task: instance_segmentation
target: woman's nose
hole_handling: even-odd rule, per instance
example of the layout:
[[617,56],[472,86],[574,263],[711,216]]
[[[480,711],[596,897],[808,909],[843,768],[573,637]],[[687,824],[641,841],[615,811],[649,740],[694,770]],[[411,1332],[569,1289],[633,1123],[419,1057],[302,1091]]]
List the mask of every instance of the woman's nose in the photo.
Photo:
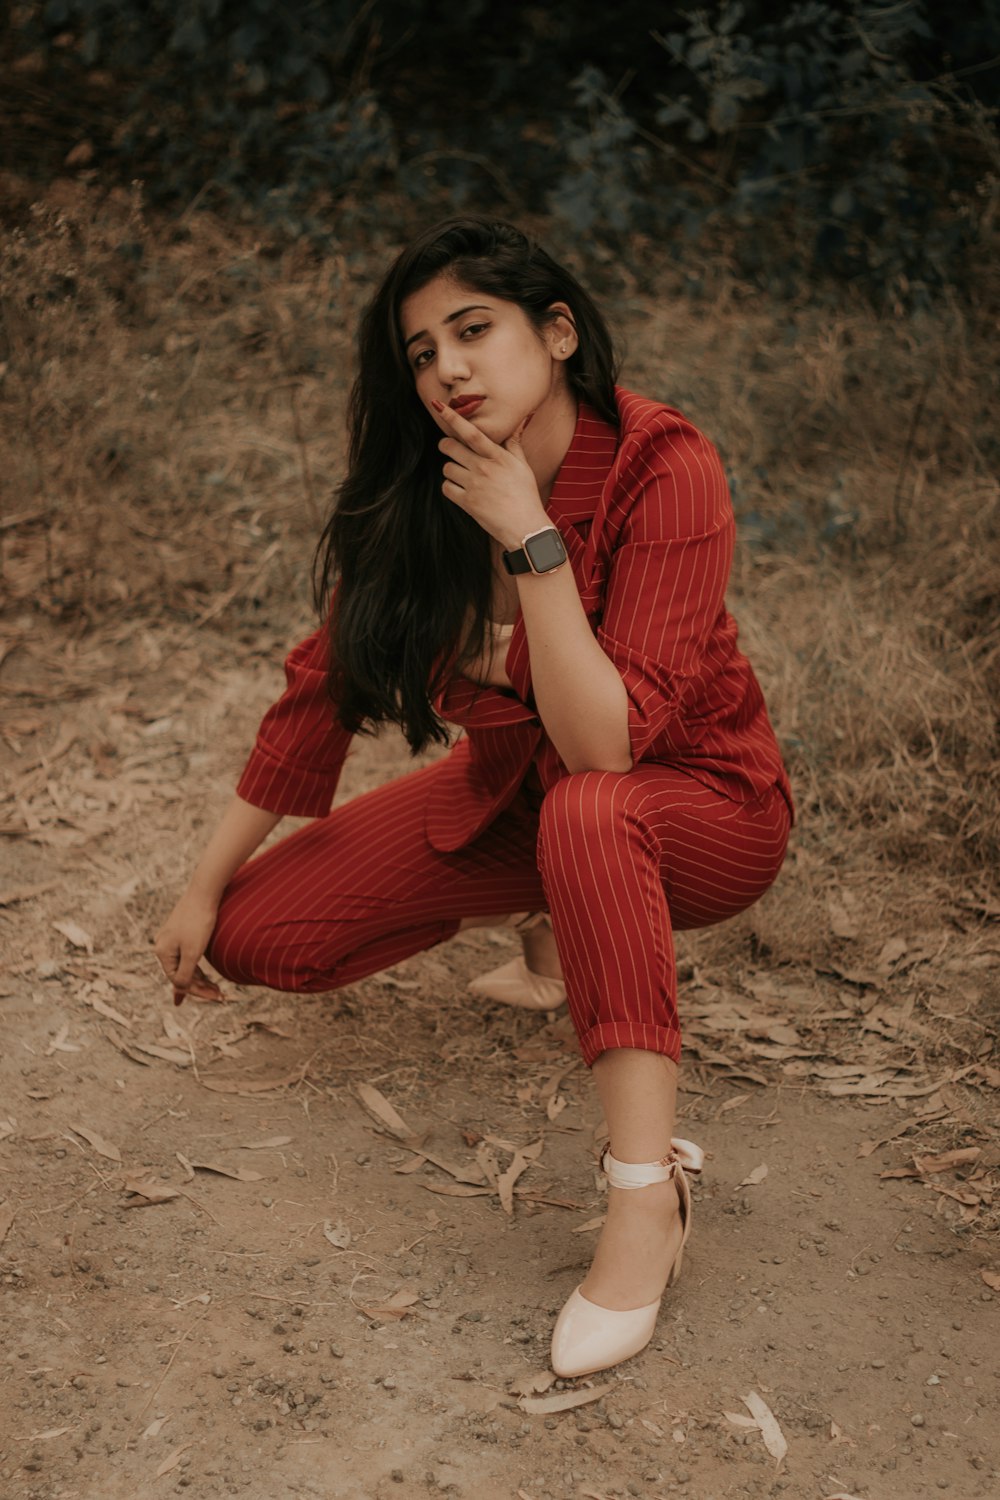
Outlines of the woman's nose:
[[450,386],[461,380],[467,380],[470,374],[469,363],[466,353],[459,345],[439,349],[437,359],[437,372],[439,380],[445,385]]

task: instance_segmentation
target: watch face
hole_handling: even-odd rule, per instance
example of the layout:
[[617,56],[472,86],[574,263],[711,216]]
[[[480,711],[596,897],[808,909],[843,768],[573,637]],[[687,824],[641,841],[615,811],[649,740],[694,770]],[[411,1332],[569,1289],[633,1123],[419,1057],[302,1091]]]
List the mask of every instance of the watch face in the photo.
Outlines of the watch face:
[[553,569],[566,560],[567,554],[561,536],[555,528],[549,528],[525,540],[524,547],[533,568],[536,572],[544,572]]

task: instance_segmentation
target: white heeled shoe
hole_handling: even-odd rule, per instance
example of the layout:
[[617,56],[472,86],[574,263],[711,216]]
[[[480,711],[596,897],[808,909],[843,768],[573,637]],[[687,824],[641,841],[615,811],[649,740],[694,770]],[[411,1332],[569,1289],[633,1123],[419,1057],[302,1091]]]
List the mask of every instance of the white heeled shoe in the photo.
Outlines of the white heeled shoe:
[[[561,1310],[552,1334],[551,1367],[561,1377],[581,1376],[614,1366],[642,1351],[653,1335],[661,1299],[636,1309],[620,1310],[606,1309],[586,1299],[577,1286]],[[602,1153],[601,1164],[611,1187],[636,1189],[673,1179],[677,1186],[680,1217],[683,1228],[681,1244],[669,1272],[665,1286],[673,1285],[680,1273],[683,1253],[691,1227],[691,1197],[687,1174],[698,1175],[704,1164],[704,1152],[694,1143],[681,1139],[672,1139],[670,1152],[658,1162],[637,1164],[622,1163],[611,1155],[609,1142]]]
[[[557,1009],[566,1003],[566,988],[563,980],[540,975],[529,968],[522,954],[521,955],[507,963],[471,981],[468,986],[470,992],[510,1006],[543,1012]],[[497,925],[510,928],[521,934],[548,920],[545,912],[513,914]]]

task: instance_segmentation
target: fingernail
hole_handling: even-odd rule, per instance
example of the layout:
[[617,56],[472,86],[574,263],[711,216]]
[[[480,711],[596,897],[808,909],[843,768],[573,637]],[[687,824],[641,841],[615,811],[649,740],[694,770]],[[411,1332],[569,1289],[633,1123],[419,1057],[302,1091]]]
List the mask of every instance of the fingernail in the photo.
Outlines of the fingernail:
[[443,412],[445,408],[443,403],[436,399],[432,399],[431,404],[434,409],[439,412]]

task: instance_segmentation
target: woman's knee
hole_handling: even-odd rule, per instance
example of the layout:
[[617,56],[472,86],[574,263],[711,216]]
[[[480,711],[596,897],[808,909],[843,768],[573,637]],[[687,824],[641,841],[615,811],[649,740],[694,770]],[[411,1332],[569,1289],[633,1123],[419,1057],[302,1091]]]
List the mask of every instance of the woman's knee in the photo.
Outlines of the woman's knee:
[[631,777],[629,773],[586,771],[571,774],[563,778],[548,791],[542,805],[539,826],[539,861],[549,879],[565,868],[577,880],[585,868],[592,865],[595,850],[607,850],[636,833],[635,821],[630,815]]
[[627,813],[631,773],[604,771],[583,771],[569,774],[558,781],[546,793],[540,812],[540,831],[542,838],[550,841],[565,835],[597,836],[621,824]]

